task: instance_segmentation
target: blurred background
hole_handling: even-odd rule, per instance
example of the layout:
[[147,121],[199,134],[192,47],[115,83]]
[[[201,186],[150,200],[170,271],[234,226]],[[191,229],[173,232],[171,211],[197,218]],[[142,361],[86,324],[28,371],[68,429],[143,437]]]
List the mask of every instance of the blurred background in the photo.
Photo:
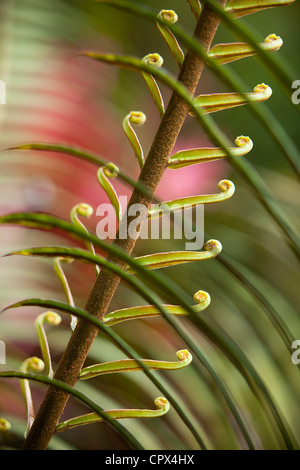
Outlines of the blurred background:
[[[49,142],[76,146],[94,152],[117,165],[136,180],[140,169],[122,128],[122,119],[132,110],[143,111],[147,117],[145,125],[137,130],[146,156],[159,123],[159,116],[141,75],[94,62],[77,54],[87,49],[142,57],[151,52],[158,52],[164,59],[164,66],[177,75],[177,66],[155,26],[145,20],[91,1],[61,0],[2,0],[0,6],[0,79],[6,83],[6,105],[0,105],[1,182],[0,215],[16,211],[45,212],[67,219],[73,206],[80,202],[90,203],[95,208],[108,200],[97,181],[95,166],[60,153],[4,151],[8,147],[27,142]],[[204,314],[238,344],[265,383],[280,411],[299,444],[300,440],[299,381],[298,370],[266,312],[266,304],[286,323],[294,338],[300,339],[299,312],[299,269],[297,260],[277,226],[261,205],[243,178],[233,170],[228,162],[218,161],[179,170],[167,170],[156,194],[163,200],[184,196],[217,192],[217,184],[223,178],[231,179],[236,186],[236,194],[228,201],[205,208],[205,237],[221,240],[226,260],[238,270],[239,276],[224,261],[214,260],[164,269],[163,274],[180,284],[191,297],[199,289],[209,292],[213,301]],[[245,106],[213,114],[214,119],[232,142],[238,135],[249,135],[255,146],[246,157],[264,179],[293,225],[299,229],[299,202],[298,181],[292,167],[267,131]],[[184,403],[210,448],[218,449],[248,448],[225,402],[206,369],[195,361],[195,367],[160,374],[170,388]],[[184,319],[179,322],[200,347],[223,382],[242,416],[257,448],[278,449],[283,445],[265,408],[238,371],[197,328]],[[66,300],[50,260],[10,257],[0,261],[0,310],[14,301],[32,297]],[[117,374],[77,385],[79,389],[105,408],[151,408],[158,391],[142,372],[131,374]],[[252,29],[261,42],[272,32],[282,37],[283,45],[277,56],[295,71],[294,80],[300,79],[298,22],[299,3],[288,7],[266,10],[239,20]],[[263,82],[272,87],[273,94],[266,104],[283,126],[295,145],[299,146],[299,119],[296,107],[284,93],[278,81],[258,58],[252,57],[224,66],[233,69],[245,81],[245,92],[251,92],[255,85]],[[185,347],[181,339],[161,318],[124,323],[113,328],[143,357],[174,361],[175,352]],[[33,323],[40,310],[34,308],[23,308],[2,313],[0,320],[0,339],[6,343],[7,351],[6,365],[1,365],[1,370],[18,369],[25,358],[41,354]],[[198,449],[198,444],[173,409],[165,417],[146,421],[128,420],[124,424],[150,449]],[[118,435],[105,424],[95,424],[63,433],[53,439],[50,448],[69,449],[125,449],[126,445]],[[25,409],[18,381],[0,380],[0,416],[12,422],[12,431],[0,438],[3,447],[20,448],[25,428]],[[14,249],[55,244],[75,246],[74,242],[52,233],[2,226],[0,230],[1,256]],[[64,267],[77,305],[83,307],[95,278],[94,267],[77,262]],[[174,150],[212,145],[192,117],[188,117]],[[88,358],[89,364],[122,358],[122,353],[100,333]],[[54,366],[60,358],[70,335],[68,319],[61,326],[47,328]],[[186,2],[152,0],[151,8],[175,9],[182,25],[192,32],[196,21]],[[182,241],[155,240],[138,242],[135,254],[184,249]],[[121,283],[110,310],[145,303],[140,297]],[[206,68],[197,91],[203,93],[230,91]],[[214,43],[238,40],[226,26],[219,27]],[[64,418],[87,412],[84,407],[72,399],[67,406]],[[34,384],[32,390],[36,410],[43,398],[45,387]],[[132,188],[116,179],[114,183],[118,194],[130,196]],[[98,217],[94,216],[85,223],[94,233]],[[171,93],[163,85],[161,89],[166,103]]]

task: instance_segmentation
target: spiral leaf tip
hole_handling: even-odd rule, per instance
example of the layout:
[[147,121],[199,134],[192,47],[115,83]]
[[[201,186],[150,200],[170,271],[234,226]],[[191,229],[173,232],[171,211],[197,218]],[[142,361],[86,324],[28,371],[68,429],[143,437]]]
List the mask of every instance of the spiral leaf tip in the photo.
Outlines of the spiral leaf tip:
[[39,358],[35,356],[34,356],[27,359],[22,363],[21,368],[22,371],[27,372],[31,371],[36,372],[40,372],[44,370],[45,365],[43,361]]
[[[51,325],[52,325],[56,326],[60,324],[62,320],[61,316],[55,312],[49,311],[47,312],[45,312],[45,321]],[[42,313],[41,315],[43,315]]]
[[163,397],[157,397],[154,402],[157,408],[160,409],[164,409],[165,412],[167,412],[169,408],[169,403],[167,399]]
[[222,251],[222,245],[220,241],[212,239],[212,240],[207,241],[204,246],[204,249],[210,252],[216,256],[217,255]]
[[147,65],[150,65],[158,68],[162,67],[162,66],[164,62],[163,58],[157,53],[151,53],[147,55],[142,59]]
[[190,352],[186,349],[178,351],[177,350],[176,356],[177,354],[177,358],[181,361],[184,361],[189,359],[190,361],[192,360],[192,356]]
[[207,292],[200,290],[198,290],[193,296],[193,300],[198,303],[203,303],[209,300],[210,300],[210,296]]
[[88,217],[90,217],[93,213],[93,207],[86,203],[79,203],[78,205],[74,206],[73,210],[76,211],[79,216]]
[[161,10],[159,14],[158,13],[158,18],[163,21],[165,21],[168,23],[175,24],[178,20],[178,16],[174,10]]
[[143,125],[146,121],[146,116],[143,112],[139,111],[131,111],[125,119],[128,118],[131,123],[137,125]]
[[4,431],[5,432],[10,430],[11,429],[11,425],[10,422],[3,418],[0,418],[0,433],[2,430],[2,432]]

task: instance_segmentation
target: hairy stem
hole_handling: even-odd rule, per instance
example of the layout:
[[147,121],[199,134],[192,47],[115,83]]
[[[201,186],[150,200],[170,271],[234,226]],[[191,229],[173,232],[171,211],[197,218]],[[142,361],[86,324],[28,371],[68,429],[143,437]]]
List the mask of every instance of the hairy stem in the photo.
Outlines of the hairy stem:
[[[168,161],[182,126],[189,110],[186,102],[174,92],[171,97],[138,180],[149,190],[147,195],[135,189],[128,204],[128,208],[133,204],[142,204],[145,208],[145,218],[160,180],[167,166]],[[66,392],[50,386],[23,446],[24,450],[41,450],[46,449],[62,414],[69,396]],[[72,386],[76,383],[80,372],[92,344],[98,333],[98,328],[80,319],[72,335],[55,373],[55,379],[62,381]],[[105,270],[101,270],[86,303],[85,310],[103,320],[121,278],[116,274]],[[221,19],[209,6],[205,5],[196,27],[194,35],[208,52]],[[203,60],[192,51],[188,51],[180,71],[178,78],[193,95],[205,64]],[[122,239],[117,237],[115,243],[130,255],[137,241],[129,237]],[[127,229],[133,217],[129,216],[122,221],[118,230]],[[108,260],[121,264],[118,259],[110,257]],[[221,5],[225,5],[225,0],[220,0]]]

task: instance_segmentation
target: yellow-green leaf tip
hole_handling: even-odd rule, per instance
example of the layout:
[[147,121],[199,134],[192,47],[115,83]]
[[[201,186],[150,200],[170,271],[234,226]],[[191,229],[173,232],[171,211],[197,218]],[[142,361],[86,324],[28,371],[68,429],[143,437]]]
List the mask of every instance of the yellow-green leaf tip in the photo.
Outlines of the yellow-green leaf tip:
[[186,349],[182,350],[180,350],[176,352],[177,357],[180,361],[184,361],[188,359],[192,360],[192,356],[190,352]]
[[[108,163],[103,169],[104,174],[108,177],[115,178],[119,173],[119,169],[116,165],[112,163]],[[101,170],[102,169],[98,170],[101,171]]]
[[11,424],[6,419],[2,418],[0,418],[0,432],[2,431],[6,432],[4,431],[9,431],[11,428]]
[[146,121],[146,116],[143,112],[139,111],[131,111],[128,116],[129,119],[132,124],[139,125],[143,125]]
[[158,13],[158,18],[172,24],[176,23],[178,20],[178,16],[174,10],[161,10],[159,14]]
[[45,366],[44,362],[39,358],[35,356],[34,356],[27,359],[23,362],[21,366],[21,370],[28,372],[28,371],[39,372],[43,371],[43,370]]
[[61,316],[55,312],[49,311],[45,313],[45,320],[50,324],[56,326],[60,324],[62,320]]
[[167,412],[169,408],[169,403],[167,399],[163,397],[157,397],[154,402],[156,407],[159,409],[165,409],[166,411]]
[[163,65],[163,58],[157,53],[151,53],[147,55],[143,58],[144,63],[145,61],[147,65],[153,66],[159,68]]
[[210,296],[207,292],[200,290],[198,290],[193,296],[193,300],[198,303],[203,303],[208,301],[209,299],[210,301]]
[[81,216],[86,217],[90,217],[93,213],[93,207],[86,203],[80,203],[74,207],[74,209],[80,217]]
[[212,240],[208,240],[204,245],[204,249],[213,253],[214,256],[216,256],[221,252],[222,248],[222,244],[218,240],[210,239]]

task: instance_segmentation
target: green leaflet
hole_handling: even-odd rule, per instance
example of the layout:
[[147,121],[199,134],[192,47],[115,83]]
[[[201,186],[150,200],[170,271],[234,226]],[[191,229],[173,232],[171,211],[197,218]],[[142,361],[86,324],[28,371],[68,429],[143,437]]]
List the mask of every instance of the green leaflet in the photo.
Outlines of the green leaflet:
[[[152,418],[162,416],[169,411],[169,402],[163,397],[158,397],[155,401],[156,410],[140,409],[109,410],[105,411],[105,413],[114,419],[139,418]],[[66,421],[62,422],[57,425],[56,430],[58,432],[64,431],[79,426],[93,423],[103,421],[103,417],[100,416],[96,413],[88,413],[90,414],[83,415],[76,418],[72,418]]]
[[[106,325],[111,326],[123,321],[132,320],[141,318],[145,318],[145,319],[161,315],[161,311],[153,305],[145,305],[141,306],[133,307],[121,309],[111,312],[105,316],[103,320]],[[204,310],[210,305],[211,299],[209,294],[204,291],[200,290],[194,295],[194,299],[197,304],[191,307],[195,312],[199,312]],[[187,311],[183,307],[175,305],[166,305],[162,305],[168,314],[177,315],[188,315]]]
[[[75,305],[72,293],[67,279],[63,269],[61,265],[61,262],[72,262],[73,260],[69,258],[58,257],[54,259],[54,268],[57,276],[60,282],[62,287],[67,301],[71,306],[75,306]],[[70,325],[72,330],[74,330],[76,325],[77,321],[76,317],[71,316],[71,320]],[[87,246],[90,246],[94,247],[88,242],[86,242]],[[98,269],[98,266],[95,267]]]
[[[106,374],[122,372],[139,371],[144,369],[133,359],[123,359],[99,364],[95,364],[88,367],[83,368],[80,373],[80,379],[84,380]],[[187,350],[181,350],[176,353],[178,361],[174,362],[143,359],[141,362],[148,368],[154,370],[176,370],[185,367],[191,363],[192,359],[191,353]]]
[[[171,156],[168,164],[168,168],[175,169],[199,163],[215,160],[222,158],[227,158],[227,153],[221,148],[201,148],[197,149],[182,150]],[[237,147],[234,148],[230,148],[230,154],[236,157],[244,155],[251,151],[253,147],[253,143],[251,139],[247,136],[240,136],[236,138],[235,143]]]
[[[165,109],[164,101],[158,85],[155,79],[152,74],[144,71],[142,75],[147,85],[152,97],[156,107],[161,117],[164,115]],[[155,53],[150,53],[142,59],[145,64],[153,67],[158,68],[162,67],[163,63],[163,58],[159,54]]]
[[167,28],[168,24],[173,24],[178,21],[178,17],[176,13],[172,10],[161,10],[157,18],[167,25],[164,25],[158,21],[156,24],[158,29],[168,46],[176,61],[180,68],[182,64],[184,59],[184,54],[176,38],[172,32]]
[[110,182],[108,178],[114,178],[118,176],[119,170],[116,165],[112,163],[109,163],[103,167],[99,168],[97,175],[98,180],[101,186],[104,190],[109,198],[110,201],[115,210],[118,221],[120,222],[122,215],[122,208],[117,194],[114,188]]
[[132,111],[123,119],[123,128],[125,133],[129,140],[139,164],[140,168],[142,168],[144,164],[144,155],[142,147],[138,138],[131,124],[140,126],[144,124],[146,120],[146,116],[143,112],[137,111]]
[[269,8],[288,5],[294,2],[296,0],[229,0],[225,7],[225,11],[229,13],[233,13],[235,17],[239,17],[253,13],[264,9]]
[[159,204],[152,205],[152,206],[148,213],[148,217],[152,219],[158,217],[162,217],[165,213],[178,211],[184,209],[191,208],[197,205],[221,202],[232,197],[235,191],[235,186],[231,181],[227,180],[223,180],[218,183],[219,194],[216,194],[193,196],[176,199],[171,201],[165,201]]
[[[157,269],[185,263],[194,261],[198,261],[210,259],[215,257],[221,252],[222,246],[220,242],[216,240],[210,240],[205,243],[204,247],[204,251],[182,251],[159,253],[152,254],[133,258],[137,261],[142,265],[148,269]],[[132,268],[127,268],[127,272],[133,273]]]
[[[244,58],[252,56],[258,52],[251,46],[247,43],[238,42],[236,43],[225,43],[217,44],[212,47],[209,52],[209,57],[217,61],[219,65],[227,63]],[[278,36],[275,34],[271,34],[266,37],[263,43],[259,44],[260,48],[265,51],[272,52],[277,51],[282,46],[283,42],[280,36]]]
[[201,12],[201,5],[199,1],[200,0],[188,0],[189,6],[190,4],[191,9],[195,16],[197,20],[200,16]]
[[[244,98],[240,93],[228,93],[206,94],[197,96],[194,100],[195,106],[200,106],[205,113],[211,113],[234,107],[248,104],[249,101],[256,102],[261,102],[269,99],[272,94],[272,90],[269,86],[262,83],[255,87],[252,93],[246,93]],[[190,112],[191,115],[194,115],[193,112]]]
[[[80,228],[82,228],[86,233],[90,233],[89,232],[85,226],[79,218],[79,216],[82,217],[90,218],[93,213],[93,207],[86,203],[80,203],[78,204],[77,204],[71,209],[70,214],[70,218],[73,223]],[[88,241],[86,241],[86,245],[88,249],[91,253],[95,253],[95,251],[93,245]]]
[[53,378],[53,371],[51,358],[50,351],[47,338],[44,327],[45,323],[56,326],[61,323],[61,317],[56,313],[51,311],[47,311],[39,315],[38,316],[35,322],[35,326],[37,333],[44,362],[46,370],[47,375],[51,378]]
[[[26,429],[24,435],[26,437],[31,427],[35,417],[30,385],[28,380],[20,380],[21,389],[22,393],[25,404],[26,412],[26,422],[27,420]],[[37,357],[34,356],[27,359],[21,364],[20,369],[21,372],[39,372],[43,370],[45,365],[43,361]]]

